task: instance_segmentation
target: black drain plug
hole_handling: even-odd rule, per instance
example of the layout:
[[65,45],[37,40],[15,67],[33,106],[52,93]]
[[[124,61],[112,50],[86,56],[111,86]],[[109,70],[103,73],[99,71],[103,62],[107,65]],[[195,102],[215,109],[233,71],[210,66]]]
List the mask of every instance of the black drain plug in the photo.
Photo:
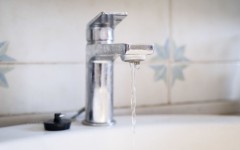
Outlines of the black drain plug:
[[60,113],[56,113],[54,114],[54,118],[55,119],[44,122],[44,126],[45,130],[50,131],[58,131],[65,130],[69,129],[71,124],[71,120],[69,119],[63,119],[63,115]]

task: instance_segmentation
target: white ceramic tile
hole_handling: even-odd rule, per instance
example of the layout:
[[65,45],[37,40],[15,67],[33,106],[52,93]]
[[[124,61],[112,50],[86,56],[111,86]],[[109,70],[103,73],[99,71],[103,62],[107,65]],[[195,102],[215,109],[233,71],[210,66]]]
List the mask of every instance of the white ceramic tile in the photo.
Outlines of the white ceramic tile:
[[164,42],[164,40],[168,37],[169,33],[169,5],[168,0],[148,0],[150,1],[142,0],[137,0],[129,1],[127,0],[121,4],[120,10],[125,10],[128,12],[128,16],[116,29],[116,42],[138,43],[149,44],[158,43],[160,44]]
[[172,88],[171,94],[172,103],[176,103],[197,102],[202,102],[220,100],[240,100],[240,91],[239,93],[240,86],[240,64],[222,64],[191,64],[183,71],[184,77],[184,81],[176,81],[174,86]]
[[54,0],[50,1],[46,0],[41,1],[23,0],[22,1],[14,0],[8,1],[4,0],[0,0],[0,40],[9,41],[9,46],[8,55],[13,57],[18,61],[36,62],[49,61],[77,61],[84,62],[85,56],[86,34],[85,32],[87,23],[101,11],[105,11],[109,12],[113,11],[118,12],[123,11],[127,11],[129,15],[116,29],[116,42],[145,43],[163,42],[162,40],[166,38],[168,34],[168,0],[159,0],[161,1],[151,0],[147,1],[143,0],[136,0],[132,1],[126,0],[118,0],[114,1],[108,0],[98,1],[80,0],[82,1],[72,0],[67,1],[61,0]]
[[[7,67],[12,68],[12,70],[4,74],[8,82],[8,88],[0,87],[0,115],[15,114],[31,113],[48,112],[54,112],[76,110],[80,108],[84,105],[85,101],[84,96],[85,98],[85,65],[74,65],[69,64],[63,65],[60,64],[56,65],[28,65],[17,65],[9,66]],[[5,68],[6,66],[1,65],[0,68]]]
[[[53,0],[55,1],[35,1],[27,0],[19,1],[15,0],[9,1],[1,0],[0,3],[0,30],[1,40],[7,40],[9,43],[9,55],[15,58],[19,61],[29,61],[33,62],[38,61],[80,61],[84,59],[85,55],[85,30],[86,22],[88,18],[87,13],[83,15],[84,14],[79,12],[87,9],[83,7],[77,8],[78,3],[74,2],[75,3]],[[84,2],[82,6],[87,6]]]
[[[141,64],[140,69],[136,71],[136,88],[137,102],[137,106],[141,106],[161,104],[167,103],[167,87],[165,83],[160,81],[159,82],[155,82],[154,77],[154,73],[153,69],[150,68],[150,66],[146,64]],[[119,64],[115,65],[115,69],[114,76],[115,77],[114,82],[115,86],[114,87],[114,96],[115,102],[114,102],[116,107],[129,106],[130,106],[131,102],[131,69],[129,64],[127,63],[121,63],[123,64]]]
[[172,15],[171,22],[173,38],[178,45],[186,45],[186,57],[193,61],[220,61],[240,60],[240,16],[239,18],[240,10],[240,0],[194,0],[172,0]]

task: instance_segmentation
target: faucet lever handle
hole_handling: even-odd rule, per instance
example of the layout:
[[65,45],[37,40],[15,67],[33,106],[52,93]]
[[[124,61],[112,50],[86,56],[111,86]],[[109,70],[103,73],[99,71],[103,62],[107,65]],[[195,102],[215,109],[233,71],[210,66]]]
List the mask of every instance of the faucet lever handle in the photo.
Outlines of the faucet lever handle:
[[127,15],[127,12],[112,12],[110,13],[102,12],[100,13],[88,23],[88,27],[110,27],[114,29]]
[[113,43],[114,39],[114,30],[117,25],[127,16],[127,14],[126,12],[116,13],[108,13],[102,12],[100,13],[88,23],[87,30],[87,38],[88,44],[99,43],[103,44],[104,43]]

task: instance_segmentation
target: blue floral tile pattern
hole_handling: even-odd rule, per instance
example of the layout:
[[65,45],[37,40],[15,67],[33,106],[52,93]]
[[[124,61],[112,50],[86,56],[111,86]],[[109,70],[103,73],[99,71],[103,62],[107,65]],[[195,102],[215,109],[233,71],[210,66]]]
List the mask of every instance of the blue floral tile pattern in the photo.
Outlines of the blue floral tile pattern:
[[169,48],[170,50],[169,44],[169,40],[167,40],[164,45],[165,46],[160,46],[160,45],[156,43],[154,44],[154,48],[156,52],[157,55],[151,59],[152,62],[161,61],[168,60],[169,58]]
[[[171,63],[185,62],[189,62],[190,60],[184,56],[185,48],[185,46],[183,46],[177,47],[174,41],[169,39],[168,39],[163,46],[158,45],[160,44],[156,44],[154,45],[156,52],[156,56],[155,56],[150,60],[153,62],[169,61],[167,62],[171,64],[172,65],[168,65],[171,67],[169,68],[172,74],[171,84],[174,85],[174,84],[177,80],[184,81],[184,69],[188,67],[187,66],[186,64],[172,64]],[[167,64],[154,64],[149,66],[155,71],[154,80],[157,81],[162,80],[166,82],[167,84],[168,68]],[[172,55],[171,53],[172,51]]]
[[5,75],[5,74],[13,69],[12,67],[0,67],[0,87],[3,87],[7,88],[8,87],[8,83],[6,78]]
[[[6,55],[8,43],[6,42],[0,42],[0,63],[3,62],[7,62],[14,61],[16,60]],[[13,67],[0,66],[0,87],[2,87],[7,88],[8,86],[8,84],[5,74],[13,69]]]
[[174,54],[174,61],[179,62],[187,62],[190,60],[184,56],[185,48],[185,46],[175,47],[175,45],[174,46],[175,48],[174,51],[175,49]]
[[167,69],[166,65],[151,65],[150,67],[155,71],[154,80],[156,81],[161,80],[165,81],[166,84],[167,82]]
[[0,62],[7,61],[14,61],[16,60],[6,55],[7,48],[8,44],[7,42],[0,42]]
[[178,80],[184,81],[185,78],[184,77],[183,71],[186,67],[187,69],[187,65],[176,65],[178,66],[173,66],[172,69],[172,80],[171,84],[174,85],[175,81]]

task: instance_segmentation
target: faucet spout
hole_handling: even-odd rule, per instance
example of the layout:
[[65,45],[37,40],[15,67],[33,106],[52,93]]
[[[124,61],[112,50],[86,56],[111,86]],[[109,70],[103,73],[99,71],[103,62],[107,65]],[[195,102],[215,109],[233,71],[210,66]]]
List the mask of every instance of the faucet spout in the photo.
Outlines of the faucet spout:
[[87,45],[87,55],[88,61],[91,59],[110,59],[114,60],[117,56],[120,56],[123,62],[138,62],[143,61],[145,60],[147,55],[149,55],[153,53],[154,46],[152,45],[136,45],[121,43],[123,44],[91,44]]
[[152,45],[132,45],[126,44],[127,50],[126,48],[125,53],[121,55],[121,57],[122,61],[129,62],[138,62],[143,61],[145,60],[147,55],[149,55],[153,53],[154,46]]

